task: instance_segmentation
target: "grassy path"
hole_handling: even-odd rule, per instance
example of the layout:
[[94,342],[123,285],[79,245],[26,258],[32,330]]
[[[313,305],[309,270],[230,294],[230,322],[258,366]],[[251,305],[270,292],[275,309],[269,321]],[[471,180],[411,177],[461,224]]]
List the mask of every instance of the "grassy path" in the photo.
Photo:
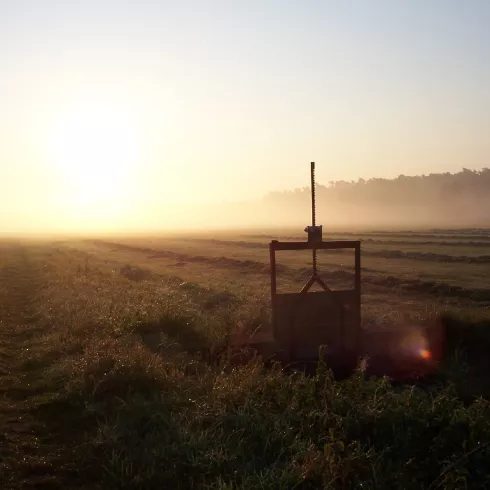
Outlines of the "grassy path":
[[62,463],[60,458],[65,458],[69,452],[53,435],[57,433],[53,429],[54,417],[49,417],[44,409],[49,395],[49,387],[44,379],[43,366],[38,366],[34,369],[26,369],[24,358],[38,334],[42,333],[42,328],[36,315],[36,303],[38,290],[42,285],[43,280],[39,262],[30,259],[30,249],[13,244],[0,244],[0,447],[0,489],[33,488],[66,488],[67,478],[73,483],[76,479],[76,472]]

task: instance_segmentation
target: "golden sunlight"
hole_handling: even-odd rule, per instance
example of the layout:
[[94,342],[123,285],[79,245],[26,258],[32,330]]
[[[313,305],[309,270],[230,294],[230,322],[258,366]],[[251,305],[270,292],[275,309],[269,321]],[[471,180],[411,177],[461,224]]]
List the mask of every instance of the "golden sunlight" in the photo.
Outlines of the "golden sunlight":
[[92,214],[99,212],[101,204],[115,211],[122,211],[129,202],[131,193],[131,181],[137,169],[138,160],[142,154],[142,145],[129,111],[125,112],[118,107],[96,104],[89,105],[85,104],[65,111],[57,117],[55,123],[48,129],[47,140],[47,159],[60,179],[59,181],[66,205],[83,209],[85,213]]

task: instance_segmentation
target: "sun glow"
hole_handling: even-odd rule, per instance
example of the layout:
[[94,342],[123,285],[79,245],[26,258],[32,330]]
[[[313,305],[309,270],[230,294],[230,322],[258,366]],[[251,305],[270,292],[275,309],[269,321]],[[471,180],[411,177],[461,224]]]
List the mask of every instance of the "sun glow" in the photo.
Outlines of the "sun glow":
[[131,199],[132,189],[131,183],[137,169],[138,161],[142,155],[142,146],[137,129],[129,111],[125,111],[118,107],[98,104],[84,104],[61,113],[48,130],[46,141],[48,160],[59,179],[64,204],[80,211],[87,218],[96,215],[119,212],[127,208]]

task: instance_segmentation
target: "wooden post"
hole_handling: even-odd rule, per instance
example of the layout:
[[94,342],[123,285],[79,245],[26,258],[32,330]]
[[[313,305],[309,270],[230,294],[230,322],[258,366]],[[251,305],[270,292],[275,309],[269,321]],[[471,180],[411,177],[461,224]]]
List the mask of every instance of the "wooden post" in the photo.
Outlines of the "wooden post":
[[356,345],[356,349],[357,363],[359,360],[359,356],[363,348],[362,335],[362,327],[361,323],[362,319],[361,304],[362,306],[361,299],[361,245],[359,241],[355,248],[355,284],[356,296],[358,303],[358,315],[357,323],[358,327],[355,333],[356,338],[355,341]]
[[355,247],[355,282],[354,286],[359,295],[359,300],[360,298],[361,286],[361,264],[360,247],[360,243],[357,243]]
[[275,309],[276,311],[275,298],[277,289],[276,274],[276,263],[274,243],[278,241],[272,241],[269,246],[270,254],[270,274],[271,296],[272,318],[273,336],[275,340],[277,332],[276,330],[276,326]]

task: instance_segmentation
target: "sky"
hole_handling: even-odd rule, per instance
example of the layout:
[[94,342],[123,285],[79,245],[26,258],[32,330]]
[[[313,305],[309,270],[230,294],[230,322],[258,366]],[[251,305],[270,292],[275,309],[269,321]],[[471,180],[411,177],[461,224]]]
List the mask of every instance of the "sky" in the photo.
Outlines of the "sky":
[[178,203],[197,205],[262,198],[267,192],[309,185],[309,161],[316,161],[317,182],[447,172],[488,167],[490,152],[490,2],[486,0],[322,0],[201,1],[99,0],[0,0],[0,230],[125,225],[157,216],[162,224]]

